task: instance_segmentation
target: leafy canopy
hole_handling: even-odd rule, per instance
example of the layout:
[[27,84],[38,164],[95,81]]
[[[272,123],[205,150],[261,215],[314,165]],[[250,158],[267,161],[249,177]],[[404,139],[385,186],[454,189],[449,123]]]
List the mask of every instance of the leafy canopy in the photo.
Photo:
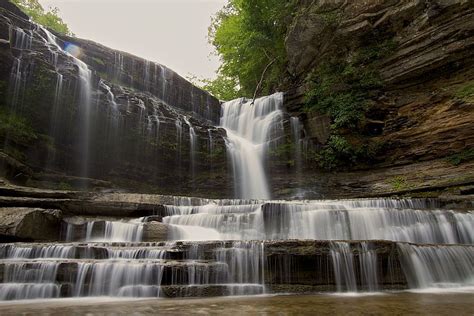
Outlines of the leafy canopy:
[[59,33],[67,35],[73,35],[67,25],[58,14],[59,14],[59,8],[53,8],[48,11],[45,11],[41,4],[36,0],[9,0],[18,6],[24,13],[31,17],[32,20],[38,23]]
[[252,97],[265,69],[270,64],[263,78],[261,94],[269,93],[276,88],[283,74],[287,60],[284,40],[290,18],[294,9],[294,1],[268,0],[229,0],[228,4],[216,14],[209,29],[209,41],[215,48],[222,61],[222,65],[219,69],[217,79],[208,81],[204,88],[214,89],[219,86],[219,97],[225,99],[229,97],[242,96]]

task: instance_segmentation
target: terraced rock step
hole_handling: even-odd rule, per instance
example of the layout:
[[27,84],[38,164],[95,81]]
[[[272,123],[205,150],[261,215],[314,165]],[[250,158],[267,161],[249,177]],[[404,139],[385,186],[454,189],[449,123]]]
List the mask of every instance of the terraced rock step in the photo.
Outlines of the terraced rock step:
[[[410,287],[427,287],[450,281],[468,285],[474,274],[474,245],[420,245],[387,241],[336,241],[288,240],[284,241],[224,241],[202,242],[132,243],[5,244],[1,247],[0,278],[3,299],[42,297],[98,296],[102,295],[119,296],[154,297],[158,296],[173,297],[230,295],[234,294],[331,292],[336,291],[378,291],[392,289],[406,289]],[[420,263],[424,265],[424,275],[418,273]],[[76,254],[84,255],[88,258],[77,259]],[[164,259],[176,255],[180,260]],[[450,269],[444,267],[445,262],[450,262]]]

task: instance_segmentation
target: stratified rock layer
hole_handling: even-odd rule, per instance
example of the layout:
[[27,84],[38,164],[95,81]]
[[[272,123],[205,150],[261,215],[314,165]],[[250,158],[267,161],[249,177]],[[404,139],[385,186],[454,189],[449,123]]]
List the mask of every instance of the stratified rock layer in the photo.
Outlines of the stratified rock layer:
[[[470,185],[474,182],[472,155],[474,144],[474,111],[472,94],[474,90],[473,54],[474,46],[474,2],[461,0],[447,1],[412,0],[408,1],[382,1],[378,0],[362,1],[302,1],[298,5],[299,11],[289,29],[286,44],[289,62],[288,69],[294,78],[293,87],[286,95],[286,105],[291,114],[300,116],[304,121],[307,138],[317,151],[318,146],[326,144],[330,130],[329,118],[319,113],[306,113],[304,107],[307,88],[305,80],[312,71],[335,56],[344,56],[348,61],[362,51],[376,44],[389,43],[392,50],[386,56],[376,62],[376,68],[382,80],[383,88],[379,95],[370,101],[372,105],[359,131],[363,139],[384,146],[371,163],[362,163],[349,173],[342,172],[304,177],[302,187],[310,188],[324,196],[336,196],[403,194],[410,192],[432,192],[437,195],[447,187]],[[311,173],[311,166],[306,164],[306,172]],[[360,140],[355,139],[355,147]]]

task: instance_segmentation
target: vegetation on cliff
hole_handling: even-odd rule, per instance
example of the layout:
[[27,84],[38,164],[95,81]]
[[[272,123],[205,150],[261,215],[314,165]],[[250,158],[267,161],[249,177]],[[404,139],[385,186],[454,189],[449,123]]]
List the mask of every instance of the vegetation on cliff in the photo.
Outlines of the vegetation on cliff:
[[68,26],[62,19],[59,15],[59,9],[55,7],[48,10],[47,12],[40,3],[36,0],[9,0],[18,6],[24,13],[31,17],[32,20],[50,29],[62,34],[69,35],[73,35]]
[[218,71],[217,80],[205,80],[202,86],[221,99],[227,100],[239,96],[253,97],[256,87],[260,87],[258,94],[263,95],[273,92],[280,82],[282,76],[285,72],[287,60],[284,39],[294,11],[295,1],[265,0],[260,1],[244,0],[230,0],[228,4],[216,14],[209,29],[209,42],[215,46],[216,52],[221,58],[222,64]]
[[306,94],[306,112],[314,111],[326,114],[331,118],[331,136],[328,142],[322,150],[316,153],[316,160],[320,166],[326,169],[333,169],[365,162],[372,160],[383,146],[379,143],[364,139],[363,134],[366,121],[366,116],[370,109],[374,99],[379,95],[383,85],[378,69],[378,62],[392,53],[397,44],[388,38],[371,44],[352,52],[335,55],[322,59],[318,67],[313,70],[308,77],[306,83],[309,88]]
[[[256,89],[258,94],[268,94],[287,85],[292,79],[287,71],[288,61],[285,40],[294,18],[298,13],[298,4],[294,1],[267,0],[258,2],[246,0],[231,0],[227,6],[217,13],[209,30],[209,38],[222,60],[222,65],[215,80],[201,80],[201,86],[225,101],[240,96],[252,97]],[[389,38],[375,34],[371,42],[355,51],[343,48],[345,44],[341,43],[340,48],[332,54],[321,56],[316,66],[307,70],[308,74],[305,85],[307,86],[305,111],[326,114],[331,118],[331,138],[321,149],[311,155],[320,168],[333,169],[356,164],[360,161],[370,160],[377,152],[380,144],[370,143],[357,136],[363,133],[366,114],[370,109],[372,99],[377,96],[383,84],[378,71],[378,61],[389,55],[395,49],[395,43]],[[328,32],[337,29],[340,18],[337,11],[320,12],[320,20]]]

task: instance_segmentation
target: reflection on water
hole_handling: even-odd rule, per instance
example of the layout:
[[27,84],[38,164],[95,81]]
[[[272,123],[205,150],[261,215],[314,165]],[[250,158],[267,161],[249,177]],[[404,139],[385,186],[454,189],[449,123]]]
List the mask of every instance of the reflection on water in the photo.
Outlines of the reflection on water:
[[446,294],[401,292],[403,293],[386,293],[378,295],[347,295],[271,296],[238,297],[216,298],[182,299],[135,300],[118,302],[114,300],[110,301],[100,299],[50,300],[46,302],[32,302],[17,304],[10,302],[0,303],[0,315],[7,315],[20,314],[25,315],[62,315],[73,314],[106,315],[128,314],[141,315],[145,314],[188,315],[198,314],[205,315],[231,315],[311,315],[320,314],[343,315],[379,314],[402,315],[412,314],[433,315],[474,315],[474,293],[454,293]]

